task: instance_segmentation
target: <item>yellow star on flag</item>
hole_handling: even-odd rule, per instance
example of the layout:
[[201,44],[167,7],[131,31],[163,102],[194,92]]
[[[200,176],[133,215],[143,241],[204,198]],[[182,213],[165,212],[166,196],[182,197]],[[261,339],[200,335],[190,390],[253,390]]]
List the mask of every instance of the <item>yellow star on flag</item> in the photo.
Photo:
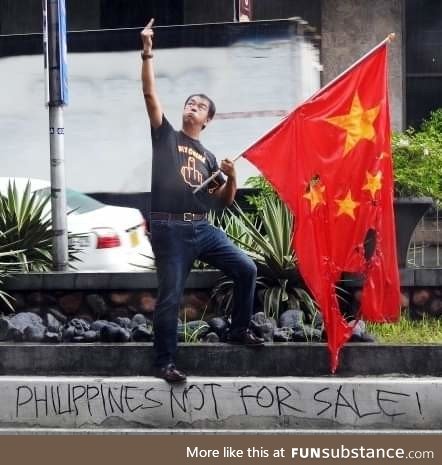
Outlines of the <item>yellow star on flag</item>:
[[370,174],[372,173],[366,172],[367,183],[363,186],[362,190],[366,190],[370,191],[372,197],[374,200],[376,192],[381,189],[382,185],[381,178],[382,180],[382,175],[381,171],[379,171],[374,175]]
[[311,212],[315,209],[317,205],[321,204],[325,205],[324,195],[323,194],[325,190],[325,186],[323,185],[314,185],[310,184],[310,188],[308,193],[304,194],[304,196],[303,197],[309,200],[311,204]]
[[379,113],[380,109],[379,105],[370,109],[364,109],[357,93],[356,93],[353,99],[350,111],[348,114],[326,118],[326,121],[334,125],[343,129],[347,132],[344,150],[344,157],[357,145],[360,140],[365,139],[371,141],[375,138],[376,132],[373,124]]
[[358,207],[360,203],[353,200],[351,196],[351,191],[349,190],[345,198],[340,200],[336,200],[334,201],[338,204],[339,208],[338,212],[336,216],[339,216],[344,214],[350,216],[354,221],[355,219],[354,210]]

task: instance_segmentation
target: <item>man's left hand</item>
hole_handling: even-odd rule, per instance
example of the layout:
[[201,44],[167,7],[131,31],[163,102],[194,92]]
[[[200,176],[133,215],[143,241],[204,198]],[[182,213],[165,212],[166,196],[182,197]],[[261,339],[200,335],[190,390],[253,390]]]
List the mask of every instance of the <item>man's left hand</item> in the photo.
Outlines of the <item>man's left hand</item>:
[[220,165],[220,169],[228,178],[232,178],[235,179],[236,177],[236,173],[234,164],[231,160],[227,159],[223,159],[225,160],[222,160]]

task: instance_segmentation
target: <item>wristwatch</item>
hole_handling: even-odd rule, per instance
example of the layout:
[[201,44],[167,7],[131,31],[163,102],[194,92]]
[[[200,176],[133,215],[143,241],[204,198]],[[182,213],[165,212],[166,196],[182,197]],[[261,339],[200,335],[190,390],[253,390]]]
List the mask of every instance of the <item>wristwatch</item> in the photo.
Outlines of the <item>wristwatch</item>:
[[141,50],[141,57],[144,62],[146,59],[150,59],[154,56],[152,52],[147,52],[143,50],[142,52]]

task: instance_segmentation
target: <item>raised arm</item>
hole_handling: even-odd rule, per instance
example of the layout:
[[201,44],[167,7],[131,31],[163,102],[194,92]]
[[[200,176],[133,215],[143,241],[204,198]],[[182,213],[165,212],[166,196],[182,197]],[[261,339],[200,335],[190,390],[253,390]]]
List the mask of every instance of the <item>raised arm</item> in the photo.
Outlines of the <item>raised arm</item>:
[[143,92],[146,106],[151,126],[154,128],[158,128],[162,122],[163,111],[156,91],[154,71],[153,63],[152,42],[154,32],[152,28],[154,20],[153,17],[141,32],[141,37],[143,45],[142,55],[142,68],[141,75]]

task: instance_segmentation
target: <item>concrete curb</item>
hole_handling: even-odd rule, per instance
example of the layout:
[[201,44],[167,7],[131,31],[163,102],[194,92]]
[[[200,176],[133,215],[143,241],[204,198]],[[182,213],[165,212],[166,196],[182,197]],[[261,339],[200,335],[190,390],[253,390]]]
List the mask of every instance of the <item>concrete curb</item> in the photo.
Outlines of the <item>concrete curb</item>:
[[189,377],[187,383],[171,385],[160,379],[149,377],[9,377],[0,377],[0,428],[12,430],[43,428],[49,430],[60,427],[62,432],[74,429],[87,432],[95,430],[135,431],[171,428],[179,430],[258,430],[331,431],[355,429],[363,431],[440,430],[442,423],[442,379],[433,377],[408,379],[393,377],[378,378],[358,377],[351,378],[271,377]]

